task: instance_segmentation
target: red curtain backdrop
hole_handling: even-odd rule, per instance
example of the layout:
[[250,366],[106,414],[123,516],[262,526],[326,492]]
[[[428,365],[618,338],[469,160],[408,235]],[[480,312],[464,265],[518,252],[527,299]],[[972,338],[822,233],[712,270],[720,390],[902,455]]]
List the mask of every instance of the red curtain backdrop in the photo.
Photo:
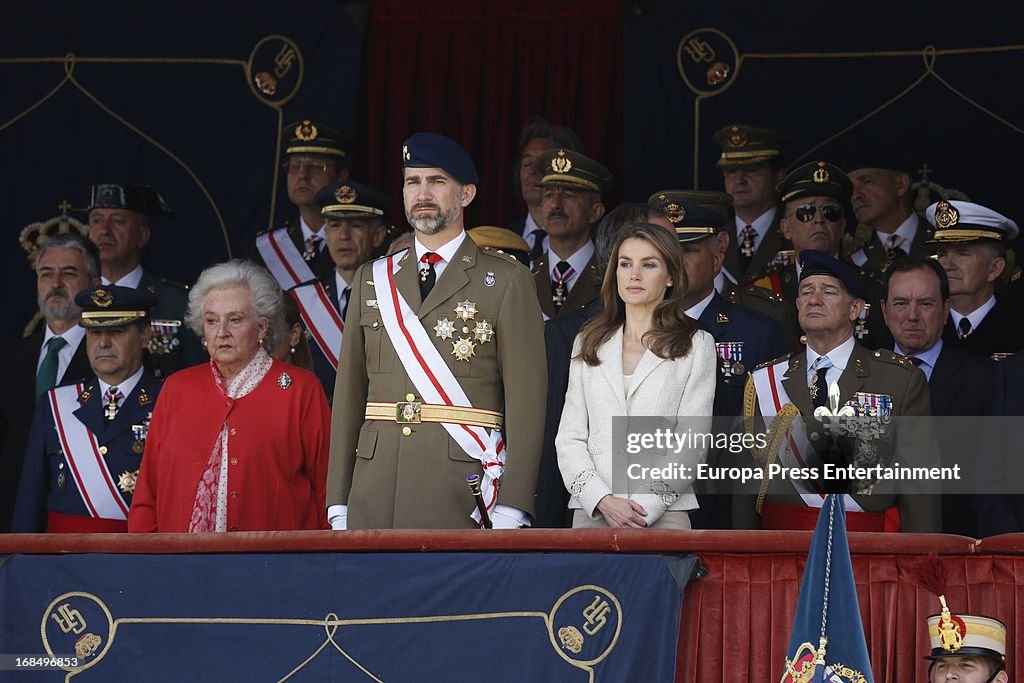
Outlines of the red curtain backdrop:
[[[535,114],[571,128],[582,136],[592,157],[607,165],[619,180],[621,173],[623,118],[623,3],[619,0],[505,0],[499,1],[459,0],[373,0],[367,29],[361,130],[365,132],[356,174],[393,196],[393,223],[406,230],[400,189],[402,141],[415,131],[434,131],[457,139],[474,158],[481,180],[477,198],[467,214],[467,227],[483,224],[504,225],[525,217],[525,206],[514,196],[512,182],[518,134],[524,122]],[[612,201],[620,195],[613,189]]]
[[[806,556],[798,553],[756,554],[699,553],[710,574],[686,587],[677,674],[678,682],[780,681]],[[922,658],[930,653],[926,629],[926,618],[941,611],[937,598],[900,574],[914,558],[907,555],[853,555],[852,559],[861,613],[876,683],[908,683],[926,680],[928,662]],[[948,573],[946,600],[953,612],[980,613],[998,618],[1007,625],[1007,654],[1009,679],[1015,682],[1024,662],[1024,640],[1016,636],[1024,622],[1024,558],[995,555],[943,557]],[[832,604],[829,612],[834,618],[848,606]]]

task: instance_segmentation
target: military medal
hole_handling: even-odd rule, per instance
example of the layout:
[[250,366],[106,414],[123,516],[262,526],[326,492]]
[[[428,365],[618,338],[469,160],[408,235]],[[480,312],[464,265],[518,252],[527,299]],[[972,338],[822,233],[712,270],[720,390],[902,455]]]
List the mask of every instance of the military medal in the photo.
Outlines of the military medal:
[[726,342],[716,342],[716,351],[720,361],[720,369],[725,383],[729,383],[733,375],[741,375],[745,370],[744,366],[740,362],[742,358],[743,341],[728,341]]
[[460,361],[464,361],[468,362],[470,358],[475,355],[475,343],[469,339],[465,338],[461,338],[453,342],[453,347],[452,354]]
[[126,471],[119,475],[118,482],[118,486],[123,493],[129,494],[133,494],[135,489],[139,470],[135,470],[134,472]]
[[754,240],[753,238],[757,231],[750,226],[746,226],[751,229],[744,229],[742,240],[740,246],[740,253],[746,258],[751,258],[754,254]]
[[436,337],[442,340],[450,339],[453,335],[455,331],[455,324],[446,317],[437,322],[437,323],[434,327]]
[[151,323],[152,335],[146,349],[152,354],[157,355],[162,355],[169,354],[180,345],[180,341],[178,337],[178,332],[182,322],[178,320],[157,320],[153,319]]
[[558,281],[552,294],[552,301],[556,307],[561,307],[565,302],[567,298],[564,283]]
[[107,422],[113,421],[117,415],[118,407],[116,397],[112,395],[109,402],[104,406],[104,417]]
[[429,275],[431,269],[429,264],[424,263],[424,264],[420,266],[419,270],[420,282],[426,282]]
[[477,322],[473,331],[474,337],[477,340],[481,343],[485,343],[491,341],[494,335],[494,328],[487,320],[482,320]]
[[459,303],[454,310],[458,318],[464,321],[473,320],[478,311],[475,303],[467,300]]
[[855,324],[854,334],[859,341],[867,335],[867,317],[871,306],[869,303],[865,303],[858,319]]
[[135,440],[132,445],[132,451],[137,454],[141,455],[144,451],[145,446],[145,442],[142,440]]

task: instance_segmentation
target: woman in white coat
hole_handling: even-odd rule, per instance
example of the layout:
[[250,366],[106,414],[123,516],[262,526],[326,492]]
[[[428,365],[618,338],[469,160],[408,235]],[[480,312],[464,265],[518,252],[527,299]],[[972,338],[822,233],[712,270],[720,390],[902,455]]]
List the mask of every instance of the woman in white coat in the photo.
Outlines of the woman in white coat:
[[[602,287],[603,311],[583,328],[575,342],[565,405],[556,440],[559,468],[571,496],[569,507],[574,509],[573,527],[642,527],[690,529],[688,511],[699,506],[686,475],[663,478],[638,477],[640,460],[621,449],[613,452],[612,433],[615,417],[652,416],[668,420],[668,426],[680,434],[709,431],[716,383],[715,340],[685,315],[682,303],[687,284],[677,241],[661,227],[643,223],[628,225],[616,241]],[[643,464],[680,473],[685,465],[691,478],[708,449],[690,444],[678,449],[674,446],[655,453],[645,448]]]

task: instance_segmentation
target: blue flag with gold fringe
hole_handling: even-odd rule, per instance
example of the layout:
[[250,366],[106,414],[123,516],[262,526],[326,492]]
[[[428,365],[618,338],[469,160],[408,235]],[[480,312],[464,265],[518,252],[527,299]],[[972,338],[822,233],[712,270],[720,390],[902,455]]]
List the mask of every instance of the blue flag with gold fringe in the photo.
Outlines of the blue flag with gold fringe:
[[860,614],[847,537],[843,496],[827,495],[820,511],[802,581],[788,649],[782,683],[874,683]]

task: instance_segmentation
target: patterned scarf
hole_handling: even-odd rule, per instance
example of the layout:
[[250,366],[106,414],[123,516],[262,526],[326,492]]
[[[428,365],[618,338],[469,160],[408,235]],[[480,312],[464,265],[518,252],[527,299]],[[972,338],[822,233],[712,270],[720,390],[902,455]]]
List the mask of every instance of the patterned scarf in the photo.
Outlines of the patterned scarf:
[[[226,531],[227,523],[228,439],[226,420],[213,446],[205,469],[198,483],[189,529],[191,533],[203,532]],[[236,400],[245,396],[257,387],[272,366],[272,358],[261,346],[254,357],[242,371],[225,387],[224,378],[212,359],[210,365],[215,385],[222,396]]]

